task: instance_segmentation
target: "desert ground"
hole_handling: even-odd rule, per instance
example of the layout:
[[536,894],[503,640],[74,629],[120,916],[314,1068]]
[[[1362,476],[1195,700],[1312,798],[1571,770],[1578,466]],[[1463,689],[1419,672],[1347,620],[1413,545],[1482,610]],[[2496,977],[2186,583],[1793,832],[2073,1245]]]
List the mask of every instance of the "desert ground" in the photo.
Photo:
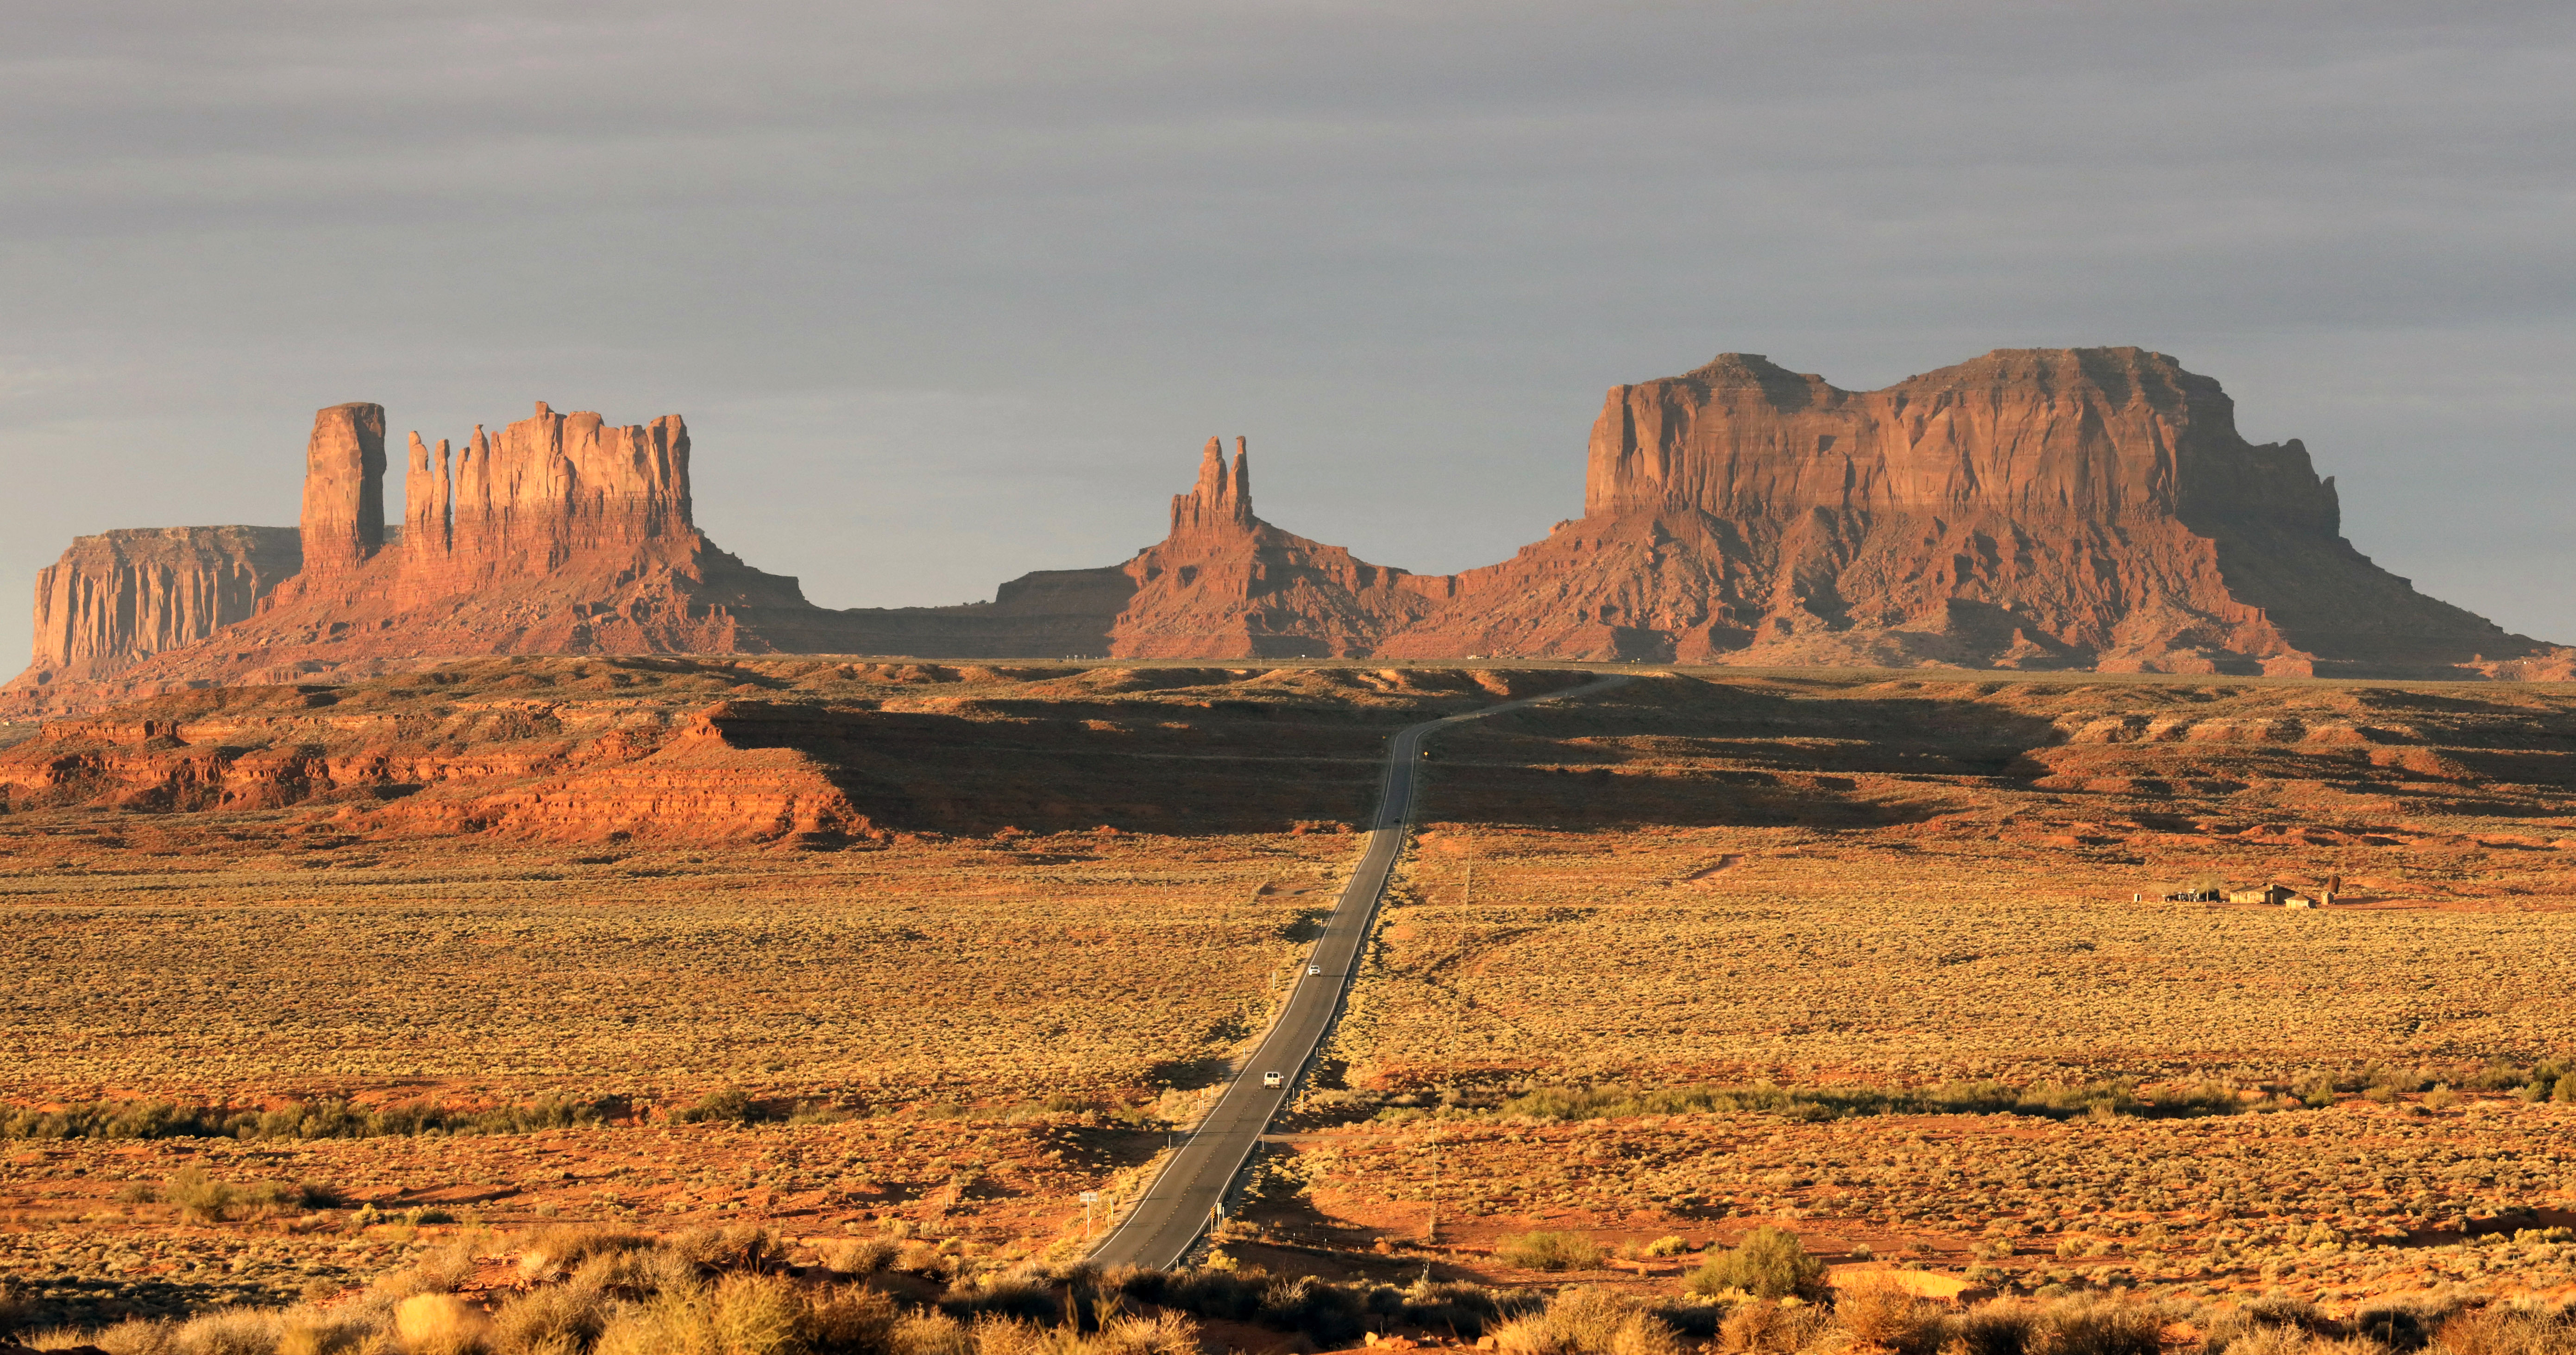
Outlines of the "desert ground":
[[[189,693],[0,737],[1,1262],[22,1331],[347,1297],[466,1248],[501,1256],[539,1230],[767,1228],[795,1264],[831,1270],[864,1243],[883,1284],[987,1286],[1032,1263],[1068,1264],[1250,1043],[1355,853],[1384,735],[1403,723],[1585,680],[1576,668],[884,664],[650,659],[485,661],[338,688]],[[1571,1280],[1629,1302],[1682,1302],[1705,1253],[1778,1226],[1827,1263],[1949,1278],[1993,1294],[2319,1304],[2320,1321],[2416,1295],[2567,1296],[2576,1282],[2576,687],[2081,676],[1643,669],[1615,693],[1479,721],[1437,738],[1412,843],[1344,1019],[1209,1254],[1209,1273],[1544,1293]],[[1201,1308],[1209,1345],[1330,1345],[1331,1331]],[[2171,900],[2166,895],[2277,882],[2335,893],[2317,909]]]

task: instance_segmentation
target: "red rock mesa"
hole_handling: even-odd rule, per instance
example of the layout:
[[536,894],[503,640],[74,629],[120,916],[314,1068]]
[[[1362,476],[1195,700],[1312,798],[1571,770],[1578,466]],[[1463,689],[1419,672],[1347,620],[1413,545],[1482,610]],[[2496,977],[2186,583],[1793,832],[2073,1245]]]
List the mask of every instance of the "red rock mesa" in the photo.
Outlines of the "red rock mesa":
[[173,528],[84,538],[38,581],[36,662],[7,691],[13,709],[67,711],[142,692],[250,681],[333,680],[462,656],[501,653],[801,652],[942,657],[1556,657],[1800,666],[1921,666],[2563,679],[2576,657],[2419,594],[2343,540],[2334,481],[2317,477],[2301,443],[2247,444],[2218,383],[2144,349],[1999,350],[1877,391],[1850,392],[1751,355],[1726,354],[1685,375],[1612,389],[1590,437],[1584,512],[1504,563],[1443,577],[1411,574],[1277,528],[1254,514],[1248,448],[1206,444],[1194,488],[1173,498],[1168,535],[1119,566],[1037,572],[1001,585],[993,602],[954,607],[832,610],[714,546],[691,521],[689,433],[677,415],[627,427],[549,409],[458,446],[407,439],[401,522],[386,521],[384,411],[358,402],[316,414],[299,529]]

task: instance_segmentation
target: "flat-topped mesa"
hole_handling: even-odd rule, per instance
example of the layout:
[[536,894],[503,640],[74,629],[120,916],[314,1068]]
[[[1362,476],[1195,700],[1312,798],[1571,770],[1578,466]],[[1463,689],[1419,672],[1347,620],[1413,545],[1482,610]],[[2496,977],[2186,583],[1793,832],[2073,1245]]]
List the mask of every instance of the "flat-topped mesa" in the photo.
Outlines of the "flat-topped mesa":
[[1251,530],[1258,522],[1253,510],[1249,480],[1247,439],[1238,436],[1231,471],[1226,464],[1220,437],[1210,437],[1204,447],[1198,479],[1192,491],[1174,496],[1172,504],[1171,533],[1175,536],[1195,533]]
[[108,678],[151,654],[188,645],[253,614],[258,602],[301,568],[300,532],[284,527],[218,526],[118,530],[77,538],[56,563],[40,571],[35,588],[33,653],[30,668],[9,687],[13,693]]
[[1611,389],[1592,433],[1587,470],[1586,515],[1687,506],[1719,517],[1780,519],[1816,509],[1852,513],[1993,511],[2021,519],[2262,518],[2279,527],[2332,539],[2340,527],[2334,485],[2316,477],[2301,443],[2248,445],[2235,430],[2232,402],[2215,380],[2186,371],[2170,356],[2132,348],[1999,350],[1874,391],[1851,392],[1753,355],[1728,353],[1685,375]]

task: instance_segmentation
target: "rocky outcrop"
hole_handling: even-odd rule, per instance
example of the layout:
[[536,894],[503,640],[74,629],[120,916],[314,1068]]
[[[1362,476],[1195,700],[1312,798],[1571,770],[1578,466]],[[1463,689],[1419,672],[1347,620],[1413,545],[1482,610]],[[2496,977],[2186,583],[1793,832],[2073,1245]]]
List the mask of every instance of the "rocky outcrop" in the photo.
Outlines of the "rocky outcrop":
[[37,662],[0,703],[58,712],[173,688],[248,682],[336,681],[484,654],[819,653],[967,658],[1551,657],[1794,666],[1921,666],[2542,679],[2571,672],[2576,652],[2544,645],[2421,594],[2344,541],[2334,481],[2318,478],[2301,443],[2248,444],[2218,383],[2143,349],[1999,350],[1877,391],[1850,392],[1752,355],[1727,354],[1686,375],[1612,389],[1590,437],[1584,512],[1506,562],[1452,576],[1418,576],[1273,527],[1254,512],[1248,447],[1207,442],[1192,489],[1173,498],[1167,536],[1116,567],[1036,572],[1002,585],[993,602],[954,607],[831,610],[714,546],[692,523],[689,432],[677,415],[627,427],[549,409],[456,445],[408,437],[400,528],[384,521],[384,411],[361,402],[320,410],[308,448],[299,574],[278,552],[188,530],[86,538],[39,585]]
[[[862,663],[831,659],[658,657],[486,658],[341,685],[268,686],[166,693],[82,717],[58,719],[0,753],[0,815],[85,808],[176,814],[304,807],[352,833],[390,836],[478,834],[576,842],[849,842],[899,831],[1120,830],[1283,832],[1302,821],[1353,821],[1365,813],[1379,770],[1381,726],[1578,685],[1587,675],[1563,670],[1507,672]],[[1230,757],[1257,738],[1278,761]]]
[[1241,438],[1230,468],[1218,440],[1211,438],[1203,451],[1197,485],[1173,500],[1170,535],[1122,566],[1136,588],[1111,627],[1108,652],[1114,656],[1156,658],[1353,657],[1371,654],[1383,636],[1431,613],[1433,592],[1407,571],[1361,562],[1348,551],[1287,533],[1253,514],[1248,449]]
[[320,410],[308,451],[303,526],[306,567],[268,596],[255,612],[196,645],[140,656],[91,698],[108,699],[173,688],[250,681],[340,680],[453,656],[506,653],[762,652],[836,647],[835,614],[809,604],[794,580],[755,570],[710,543],[691,521],[688,432],[678,415],[630,426],[611,426],[597,413],[560,413],[539,402],[532,416],[491,434],[479,426],[461,450],[409,436],[401,531],[389,535],[383,522],[382,410],[366,403]]
[[307,580],[335,578],[360,570],[382,550],[386,538],[382,483],[386,467],[384,448],[385,411],[374,403],[354,402],[318,410],[308,444],[300,527]]
[[1754,355],[1727,354],[1684,376],[1612,389],[1591,434],[1585,513],[1506,563],[1456,576],[1451,604],[1382,645],[1386,656],[1536,655],[1784,665],[2046,667],[2113,671],[2469,673],[2457,666],[2539,653],[2547,648],[2417,592],[2343,541],[2333,481],[2318,479],[2300,443],[2250,445],[2237,434],[2225,392],[2162,354],[2119,349],[2003,350],[1873,392],[1847,392]]
[[301,568],[300,534],[293,528],[219,526],[121,530],[76,539],[62,557],[39,573],[35,587],[33,656],[30,668],[10,686],[12,695],[34,699],[51,689],[111,678],[150,654],[184,647],[252,614],[259,601]]
[[1196,484],[1172,499],[1168,535],[1119,567],[1035,573],[1002,585],[993,603],[944,608],[858,609],[840,613],[850,651],[961,657],[1097,656],[1210,659],[1363,656],[1384,636],[1429,615],[1447,582],[1361,561],[1347,550],[1299,537],[1261,520],[1254,511],[1248,445],[1239,437],[1230,463],[1220,440],[1212,437],[1202,450]]

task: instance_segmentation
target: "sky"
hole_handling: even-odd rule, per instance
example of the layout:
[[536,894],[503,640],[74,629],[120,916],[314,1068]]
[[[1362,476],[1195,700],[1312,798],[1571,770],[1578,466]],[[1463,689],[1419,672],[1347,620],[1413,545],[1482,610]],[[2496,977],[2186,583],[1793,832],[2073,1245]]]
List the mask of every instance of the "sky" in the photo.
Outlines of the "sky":
[[1026,570],[1112,564],[1158,538],[1208,435],[1249,437],[1262,516],[1380,563],[1439,572],[1495,562],[1580,510],[1585,436],[1605,390],[1747,351],[1860,390],[2005,347],[2140,344],[2223,382],[2253,440],[2299,437],[2342,491],[2348,537],[2426,591],[2543,638],[2576,642],[2576,434],[2576,7],[2559,0],[1650,4],[1419,0],[980,3],[141,3],[12,6],[0,38],[0,655],[26,652],[32,577],[76,536],[122,526],[293,522],[312,410],[363,398],[433,440],[524,417],[537,399],[631,423],[677,411],[693,430],[697,519],[716,541],[831,606],[961,603]]

